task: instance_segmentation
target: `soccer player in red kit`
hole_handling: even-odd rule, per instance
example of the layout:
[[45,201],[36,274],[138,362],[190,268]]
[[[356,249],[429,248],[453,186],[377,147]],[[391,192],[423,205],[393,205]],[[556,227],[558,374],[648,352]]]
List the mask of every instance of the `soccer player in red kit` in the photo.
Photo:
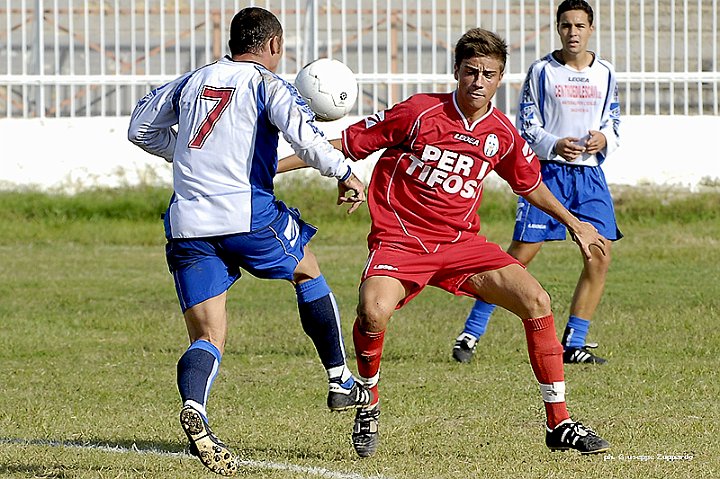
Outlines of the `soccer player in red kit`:
[[[458,86],[454,92],[441,94],[417,94],[391,108],[351,125],[343,132],[341,144],[334,142],[353,161],[385,148],[374,169],[367,194],[372,223],[368,238],[369,256],[361,279],[359,303],[353,333],[359,375],[375,396],[370,405],[357,411],[351,440],[359,457],[375,454],[379,441],[380,394],[377,386],[386,327],[394,311],[406,304],[428,284],[458,295],[466,295],[499,305],[520,316],[525,329],[531,366],[539,384],[547,415],[546,445],[553,450],[576,449],[585,454],[605,452],[610,444],[581,423],[572,421],[566,407],[562,348],[555,331],[549,295],[518,261],[481,235],[478,215],[484,178],[494,169],[520,196],[565,224],[588,260],[591,248],[604,249],[604,239],[591,224],[580,221],[563,207],[542,182],[539,160],[505,115],[490,103],[502,78],[507,56],[507,44],[494,33],[475,27],[463,35],[456,45],[454,71]],[[292,169],[281,163],[280,170]]]
[[609,449],[609,444],[590,429],[570,419],[564,396],[563,349],[556,336],[549,295],[519,262],[479,234],[480,220],[477,211],[480,206],[483,180],[493,169],[514,191],[565,224],[588,259],[592,248],[604,249],[604,240],[594,227],[575,218],[554,197],[542,182],[539,160],[505,115],[490,103],[503,76],[507,53],[506,43],[492,32],[476,28],[463,35],[456,45],[454,75],[458,83],[455,92],[440,94],[417,94],[391,108],[352,125],[343,132],[342,147],[347,156],[356,161],[385,148],[375,167],[367,194],[372,223],[369,238],[369,258],[363,272],[357,318],[352,331],[360,375],[375,394],[374,404],[357,412],[352,438],[356,452],[363,457],[374,454],[378,445],[379,398],[378,383],[385,329],[394,310],[406,304],[427,285],[501,305],[519,316],[525,328],[531,365],[539,384],[547,413],[546,444],[552,449],[576,449],[583,453],[598,453]]

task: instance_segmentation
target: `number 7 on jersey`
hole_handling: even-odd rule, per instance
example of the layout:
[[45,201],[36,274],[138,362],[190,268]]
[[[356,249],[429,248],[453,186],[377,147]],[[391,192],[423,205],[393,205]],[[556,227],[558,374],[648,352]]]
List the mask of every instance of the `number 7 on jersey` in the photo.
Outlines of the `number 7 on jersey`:
[[200,97],[201,100],[207,100],[215,102],[215,105],[211,108],[199,127],[195,135],[188,145],[189,148],[200,149],[203,145],[207,138],[212,132],[215,125],[230,103],[235,89],[234,87],[223,87],[221,88],[204,85]]

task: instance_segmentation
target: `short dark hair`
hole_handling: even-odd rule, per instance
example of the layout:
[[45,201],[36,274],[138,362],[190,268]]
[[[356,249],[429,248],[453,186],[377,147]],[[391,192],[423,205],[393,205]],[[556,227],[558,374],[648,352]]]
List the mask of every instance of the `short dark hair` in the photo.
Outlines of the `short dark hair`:
[[556,23],[559,24],[561,15],[567,11],[576,10],[581,10],[586,12],[588,17],[589,24],[593,26],[594,17],[593,10],[591,6],[584,0],[564,0],[558,7],[556,17]]
[[241,10],[233,17],[230,27],[230,38],[228,44],[231,54],[237,54],[252,53],[259,54],[262,50],[265,44],[275,36],[282,36],[283,32],[282,26],[276,16],[269,11],[258,7],[249,7]]
[[502,70],[504,71],[507,59],[508,49],[506,42],[496,34],[490,31],[480,28],[474,28],[467,31],[458,41],[455,48],[455,66],[459,67],[463,60],[471,58],[484,56],[494,58],[500,61]]

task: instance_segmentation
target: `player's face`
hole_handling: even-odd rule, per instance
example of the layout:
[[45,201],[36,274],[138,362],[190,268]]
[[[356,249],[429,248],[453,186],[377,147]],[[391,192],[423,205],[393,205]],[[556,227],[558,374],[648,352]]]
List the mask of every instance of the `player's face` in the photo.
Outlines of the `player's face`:
[[457,99],[460,109],[469,119],[474,120],[485,114],[488,110],[490,102],[498,87],[503,75],[503,66],[497,58],[482,56],[463,60],[460,65],[455,67],[454,78],[458,81],[457,94]]
[[588,14],[582,10],[571,10],[561,14],[560,20],[557,27],[564,52],[573,55],[581,54],[587,51],[588,42],[594,30],[594,26],[590,24]]

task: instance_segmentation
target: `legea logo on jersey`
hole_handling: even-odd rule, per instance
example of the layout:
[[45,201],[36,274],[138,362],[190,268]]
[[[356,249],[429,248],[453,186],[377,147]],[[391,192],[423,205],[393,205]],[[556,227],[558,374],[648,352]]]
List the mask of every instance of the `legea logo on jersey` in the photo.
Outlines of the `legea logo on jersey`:
[[454,139],[468,143],[474,146],[479,146],[480,142],[479,140],[473,137],[463,134],[457,133],[454,135]]
[[486,137],[483,151],[486,157],[490,158],[497,154],[499,150],[499,140],[497,136],[493,133]]
[[443,150],[431,145],[425,145],[421,159],[409,154],[410,164],[406,170],[407,174],[416,178],[430,187],[440,187],[449,194],[459,194],[462,198],[473,199],[482,186],[482,181],[490,170],[490,163],[477,158],[479,168],[476,173],[472,171],[476,164],[476,160],[471,157],[448,150]]
[[400,270],[396,267],[391,265],[383,264],[378,264],[373,266],[373,269],[376,270],[399,271]]

